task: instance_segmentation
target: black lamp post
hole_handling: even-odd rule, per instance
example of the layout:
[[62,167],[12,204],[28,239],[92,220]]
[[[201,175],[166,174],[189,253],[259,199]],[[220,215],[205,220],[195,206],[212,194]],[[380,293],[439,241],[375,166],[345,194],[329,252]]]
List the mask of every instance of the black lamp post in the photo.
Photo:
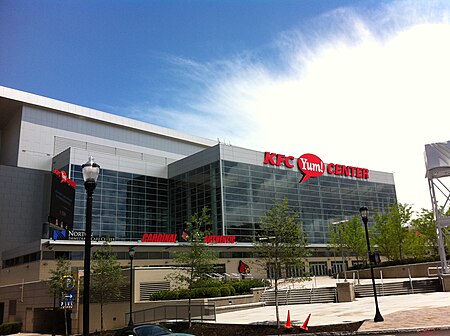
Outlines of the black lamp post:
[[83,336],[89,336],[89,324],[90,284],[91,239],[92,231],[92,208],[93,192],[95,189],[100,170],[100,166],[94,162],[94,158],[90,155],[88,162],[82,165],[82,170],[85,188],[87,193],[86,214],[85,239],[84,266],[83,304]]
[[133,247],[131,247],[129,248],[130,268],[130,293],[129,312],[129,321],[128,326],[133,326],[132,312],[133,292],[133,261],[135,253],[135,251]]
[[374,277],[373,264],[374,260],[374,256],[371,251],[370,244],[368,229],[367,222],[368,224],[368,208],[366,207],[362,207],[359,209],[362,220],[364,224],[366,237],[369,259],[369,263],[371,274],[372,283],[375,303],[376,309],[375,317],[374,318],[374,322],[380,322],[384,321],[384,319],[381,314],[379,310],[376,290],[376,286]]

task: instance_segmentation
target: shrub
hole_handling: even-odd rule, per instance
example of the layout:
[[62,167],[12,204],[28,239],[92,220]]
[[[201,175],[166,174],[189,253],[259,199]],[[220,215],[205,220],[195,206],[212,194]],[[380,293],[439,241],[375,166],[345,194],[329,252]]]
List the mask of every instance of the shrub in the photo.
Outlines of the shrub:
[[[235,280],[223,282],[224,281],[210,280],[201,280],[196,282],[190,294],[189,289],[179,289],[167,291],[161,291],[151,294],[149,300],[155,301],[160,300],[165,300],[188,299],[191,293],[191,298],[207,298],[225,296],[233,296],[237,294],[243,294],[250,293],[251,288],[267,286],[267,281],[258,279],[246,279],[242,280]],[[205,285],[201,287],[200,285]]]
[[6,322],[0,325],[0,335],[6,335],[19,333],[21,331],[22,323],[23,322]]
[[223,282],[218,280],[210,279],[207,279],[203,280],[198,280],[194,283],[193,284],[192,288],[196,288],[211,287],[219,287],[223,285]]
[[227,287],[229,288],[230,292],[230,296],[232,296],[236,295],[236,291],[234,287],[229,285]]
[[211,298],[215,297],[219,297],[221,296],[221,292],[220,287],[207,287],[203,289],[205,290],[204,291],[205,295],[204,297]]
[[230,288],[233,288],[230,286],[221,286],[220,289],[221,296],[230,296],[231,294]]
[[178,289],[178,299],[189,299],[190,295],[190,293],[189,289]]
[[149,299],[152,301],[165,300],[174,300],[178,299],[178,291],[176,290],[169,290],[167,291],[161,291],[154,293],[151,294]]

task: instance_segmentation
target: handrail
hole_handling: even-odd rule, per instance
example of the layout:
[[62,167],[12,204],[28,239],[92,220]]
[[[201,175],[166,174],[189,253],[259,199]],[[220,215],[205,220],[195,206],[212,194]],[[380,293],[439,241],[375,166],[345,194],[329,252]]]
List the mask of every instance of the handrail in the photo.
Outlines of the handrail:
[[383,276],[383,272],[384,271],[380,270],[380,274],[381,284],[382,293],[383,297],[385,295],[384,286]]
[[[188,320],[188,304],[178,304],[163,305],[132,312],[133,316],[133,321],[137,323],[154,322],[170,320]],[[197,304],[193,303],[191,306],[191,320],[203,321],[205,320],[216,321],[216,309],[215,304]],[[129,320],[130,313],[128,311],[125,315],[125,321]]]
[[408,273],[410,284],[411,289],[412,293],[413,295],[414,293],[413,283],[410,271],[410,269],[408,266]]

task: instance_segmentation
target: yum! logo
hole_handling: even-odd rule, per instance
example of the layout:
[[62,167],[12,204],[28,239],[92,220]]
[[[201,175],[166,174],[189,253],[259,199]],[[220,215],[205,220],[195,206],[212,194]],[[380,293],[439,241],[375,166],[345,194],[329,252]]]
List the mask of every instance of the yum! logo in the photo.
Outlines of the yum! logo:
[[[288,168],[292,169],[295,165],[295,160],[299,170],[303,175],[299,182],[300,183],[307,181],[310,178],[315,178],[325,174],[325,164],[318,156],[309,153],[301,155],[297,160],[292,156],[287,156],[280,154],[265,152],[264,160],[264,164],[279,166],[283,165]],[[339,164],[329,163],[326,170],[329,175],[335,175],[359,178],[360,179],[369,179],[369,170],[367,169]]]

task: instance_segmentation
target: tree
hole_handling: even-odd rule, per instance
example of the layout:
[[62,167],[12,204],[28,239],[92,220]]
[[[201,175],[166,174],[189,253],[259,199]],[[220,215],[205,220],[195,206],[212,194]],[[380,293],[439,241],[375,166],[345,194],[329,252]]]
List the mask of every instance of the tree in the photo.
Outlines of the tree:
[[355,215],[349,220],[338,224],[334,224],[329,234],[329,244],[334,248],[338,250],[341,248],[345,248],[349,251],[353,252],[357,261],[367,261],[367,250],[364,227],[362,223],[359,215]]
[[188,314],[189,326],[192,326],[192,313],[191,308],[192,304],[191,295],[193,285],[196,280],[204,278],[206,273],[210,272],[214,269],[214,264],[217,258],[214,252],[209,245],[204,242],[205,236],[209,233],[208,228],[211,222],[208,208],[204,207],[201,214],[195,214],[191,217],[190,221],[186,222],[186,229],[184,237],[186,241],[186,245],[182,251],[174,253],[174,262],[180,266],[178,269],[167,277],[173,280],[180,286],[187,286],[189,291],[188,308]]
[[[57,261],[56,269],[50,269],[50,277],[46,282],[49,287],[51,292],[53,295],[53,318],[55,318],[56,308],[56,299],[61,300],[64,291],[63,278],[67,276],[71,275],[71,269],[70,262],[66,259],[60,257]],[[65,313],[65,319],[66,335],[67,333],[67,318],[66,320],[67,315]],[[53,324],[53,330],[52,334],[55,335],[54,327],[57,321],[53,321],[52,326]]]
[[411,235],[410,236],[408,250],[410,255],[414,257],[434,256],[438,255],[438,242],[436,230],[436,222],[434,218],[434,213],[432,210],[422,209],[418,217],[412,220],[410,228]]
[[[261,235],[253,242],[259,258],[263,261],[263,265],[266,269],[273,266],[274,272],[275,294],[275,299],[277,326],[279,329],[280,325],[278,299],[278,282],[281,277],[281,268],[295,267],[303,271],[304,265],[304,257],[307,256],[306,245],[307,244],[306,237],[299,220],[299,215],[288,207],[288,202],[286,199],[281,202],[277,200],[271,209],[267,210],[265,215],[260,220]],[[305,275],[301,274],[299,280],[305,279]]]
[[408,226],[411,220],[412,214],[411,206],[407,204],[394,203],[386,214],[375,214],[375,224],[373,228],[375,236],[374,241],[381,253],[389,260],[400,260],[405,256],[407,251],[406,246],[409,234]]
[[112,247],[106,242],[93,254],[92,267],[92,275],[90,289],[91,299],[100,303],[101,327],[101,331],[104,331],[103,305],[120,297],[120,289],[124,284],[124,277],[120,265],[112,251]]

